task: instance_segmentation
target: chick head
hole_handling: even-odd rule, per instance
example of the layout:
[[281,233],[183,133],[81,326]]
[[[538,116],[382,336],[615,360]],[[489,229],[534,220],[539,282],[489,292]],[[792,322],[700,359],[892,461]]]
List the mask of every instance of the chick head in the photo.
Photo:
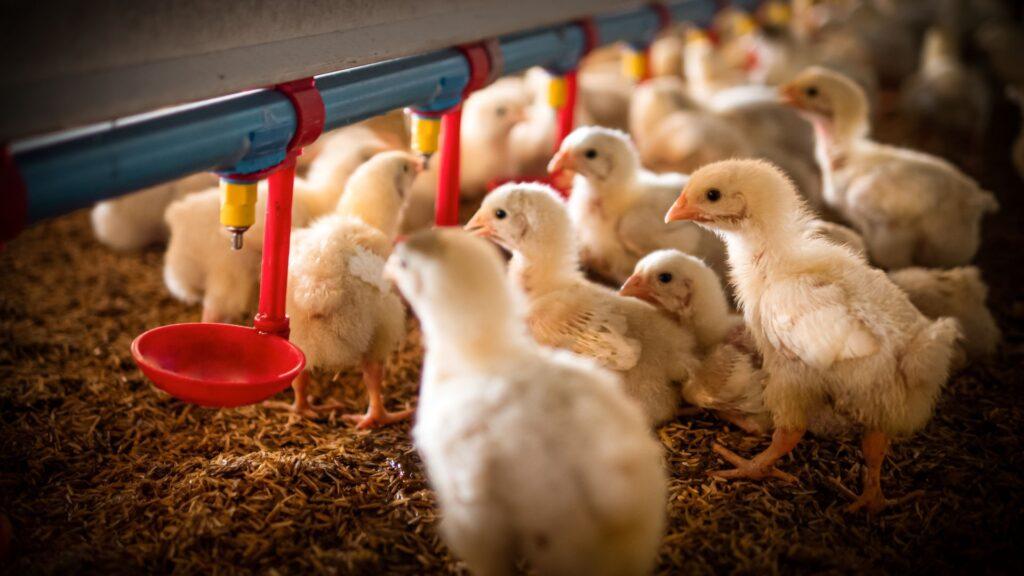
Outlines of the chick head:
[[385,265],[385,276],[392,280],[412,306],[421,319],[436,318],[443,323],[454,317],[467,316],[466,311],[484,311],[488,314],[499,314],[501,309],[514,306],[505,277],[503,261],[498,250],[487,242],[455,229],[436,229],[417,232],[398,244]]
[[852,80],[841,74],[823,67],[814,66],[806,69],[791,81],[779,89],[780,95],[786,103],[811,116],[833,122],[842,117],[851,117],[856,114],[866,115],[867,105],[867,98],[862,88]]
[[773,225],[787,222],[791,219],[806,218],[806,210],[801,203],[793,184],[783,172],[771,163],[760,160],[727,160],[707,165],[694,172],[681,194],[666,215],[666,222],[689,220],[716,231],[738,231],[753,225]]
[[669,312],[680,318],[688,318],[692,315],[695,289],[699,288],[698,284],[703,278],[703,270],[715,275],[700,259],[673,249],[653,251],[638,262],[633,272],[620,289],[620,295],[638,298]]
[[587,126],[576,129],[563,140],[559,150],[552,159],[548,166],[549,173],[558,173],[564,170],[569,170],[579,173],[589,180],[602,184],[622,182],[633,178],[640,165],[637,150],[627,134],[617,130],[596,126]]
[[388,151],[376,154],[357,168],[349,180],[336,210],[340,213],[355,216],[391,235],[396,227],[416,176],[423,170],[423,163],[419,157],[404,151]]
[[562,199],[548,185],[529,183],[508,183],[497,188],[484,199],[479,209],[465,226],[466,230],[478,236],[489,239],[511,252],[534,252],[547,249],[556,250],[571,241],[572,225]]
[[480,136],[480,140],[500,140],[508,136],[515,126],[526,119],[526,110],[530,103],[529,93],[521,85],[499,82],[485,89],[475,92],[468,97],[463,105],[463,130],[473,131]]

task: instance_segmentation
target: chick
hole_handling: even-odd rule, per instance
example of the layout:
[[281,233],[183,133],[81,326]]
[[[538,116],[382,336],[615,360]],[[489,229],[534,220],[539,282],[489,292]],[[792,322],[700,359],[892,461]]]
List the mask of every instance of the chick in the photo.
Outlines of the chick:
[[650,422],[656,426],[674,416],[680,394],[673,382],[683,381],[697,362],[693,354],[695,343],[693,335],[644,302],[620,296],[613,291],[586,280],[580,270],[573,230],[563,202],[548,186],[534,184],[506,184],[489,194],[465,228],[481,236],[490,239],[513,253],[509,272],[529,298],[528,322],[533,335],[541,344],[567,349],[596,360],[605,367],[623,374],[626,392],[641,404]]
[[663,214],[687,179],[686,175],[670,173],[657,175],[642,168],[636,150],[625,133],[598,127],[583,127],[572,132],[564,141],[548,168],[553,174],[567,169],[576,172],[569,202],[569,213],[578,234],[583,263],[591,270],[619,285],[632,273],[637,261],[649,252],[663,248],[674,248],[700,256],[717,265],[722,264],[724,254],[721,241],[694,225],[664,225]]
[[203,190],[217,184],[217,176],[211,173],[199,173],[169,183],[148,188],[116,199],[99,202],[90,213],[93,232],[99,242],[115,250],[128,252],[140,250],[151,245],[166,241],[169,235],[169,230],[164,218],[164,212],[171,203],[191,193]]
[[[267,186],[259,186],[255,209],[256,219],[254,224],[246,233],[242,250],[232,250],[229,234],[219,222],[220,202],[220,191],[216,188],[193,194],[172,203],[166,210],[165,218],[170,234],[164,258],[163,278],[168,291],[177,299],[188,304],[202,303],[202,322],[228,322],[236,320],[253,309],[256,298],[262,258],[267,196]],[[293,201],[292,228],[304,226],[310,219],[297,193]]]
[[967,264],[979,248],[981,219],[986,213],[998,210],[998,204],[992,194],[981,189],[977,183],[944,160],[928,155],[877,143],[868,138],[867,107],[862,90],[846,77],[822,68],[811,68],[781,89],[784,96],[796,107],[808,114],[817,127],[820,165],[827,179],[823,199],[863,235],[872,261],[883,268],[895,269],[916,265],[946,267]]
[[926,35],[918,71],[903,82],[901,89],[901,108],[922,147],[948,157],[962,157],[966,154],[974,154],[982,143],[989,119],[990,97],[986,82],[980,74],[961,61],[958,44],[950,31],[934,26]]
[[695,334],[702,354],[701,368],[681,386],[683,399],[695,406],[714,411],[722,418],[753,434],[763,433],[771,429],[771,417],[763,402],[763,390],[767,375],[760,369],[761,361],[746,331],[742,317],[732,312],[718,275],[699,259],[675,250],[661,250],[648,255],[638,262],[634,273],[619,290],[621,295],[642,299],[662,310]]
[[271,403],[269,407],[285,407],[303,416],[311,416],[320,411],[338,409],[337,403],[314,407],[305,394],[310,369],[319,368],[335,371],[360,366],[368,395],[369,407],[366,413],[343,416],[361,429],[389,424],[408,417],[412,410],[393,413],[385,411],[381,393],[384,374],[384,362],[404,337],[405,313],[402,301],[382,274],[384,262],[391,252],[401,213],[413,181],[422,167],[419,159],[405,152],[392,151],[379,154],[358,168],[350,179],[335,213],[321,218],[308,228],[293,232],[288,284],[287,307],[291,330],[290,340],[305,353],[308,368],[293,382],[294,404]]
[[513,574],[522,560],[531,572],[544,575],[577,574],[622,575],[645,574],[653,568],[665,523],[666,480],[659,443],[647,431],[640,409],[624,395],[614,375],[575,355],[539,346],[528,337],[519,302],[504,276],[498,251],[484,242],[453,230],[419,232],[397,247],[386,268],[421,320],[426,348],[420,404],[413,437],[442,512],[441,532],[446,542],[475,574]]
[[727,243],[731,275],[746,322],[763,357],[769,377],[763,396],[777,426],[770,447],[749,461],[719,446],[715,450],[738,468],[714,474],[728,478],[792,477],[775,469],[774,464],[797,445],[813,413],[830,409],[865,428],[862,447],[867,466],[862,494],[850,508],[878,512],[888,504],[881,491],[881,467],[891,438],[912,434],[928,423],[948,373],[959,329],[954,319],[927,320],[889,279],[847,249],[807,233],[809,214],[790,181],[776,167],[760,161],[734,160],[714,164],[696,171],[665,219],[695,221],[721,234]]
[[[511,134],[514,127],[526,118],[526,108],[529,103],[529,94],[520,82],[502,81],[474,93],[464,102],[461,122],[460,149],[460,198],[463,202],[474,203],[486,193],[493,182],[513,177],[515,165],[511,150]],[[427,168],[415,182],[409,206],[402,223],[402,231],[411,231],[430,226],[434,220],[434,206],[437,186],[439,158],[431,158]]]
[[953,317],[959,322],[963,336],[957,346],[962,349],[967,360],[982,360],[995,354],[1001,339],[1001,332],[987,305],[988,288],[982,279],[978,267],[969,266],[945,270],[914,267],[891,272],[888,275],[891,281],[906,293],[911,302],[928,318]]
[[[257,292],[262,254],[268,184],[263,180],[258,187],[255,223],[247,233],[242,250],[231,250],[227,234],[219,223],[220,193],[215,189],[192,195],[169,206],[165,215],[170,237],[165,257],[164,272],[165,284],[173,296],[186,303],[203,302],[203,322],[228,322],[251,310]],[[295,178],[293,190],[292,229],[304,227],[314,218],[333,211],[352,171],[375,154],[394,145],[364,126],[355,125],[332,132],[309,169],[307,179]]]

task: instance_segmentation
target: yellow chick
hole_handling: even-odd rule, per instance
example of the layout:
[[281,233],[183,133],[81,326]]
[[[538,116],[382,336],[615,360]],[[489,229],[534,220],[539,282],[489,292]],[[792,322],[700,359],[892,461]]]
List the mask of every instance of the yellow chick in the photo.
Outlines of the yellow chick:
[[916,265],[946,267],[966,264],[973,258],[980,244],[980,229],[983,216],[999,208],[994,196],[948,162],[929,155],[878,143],[868,138],[869,124],[864,92],[845,76],[816,66],[807,70],[780,90],[790,103],[807,114],[817,126],[820,165],[826,179],[824,201],[863,235],[871,260],[882,268],[895,269]]
[[700,256],[722,269],[724,254],[721,241],[693,224],[664,224],[663,215],[688,179],[684,174],[671,173],[655,174],[642,168],[635,148],[627,135],[621,132],[599,127],[583,127],[575,130],[566,138],[549,166],[549,172],[558,173],[568,170],[576,173],[567,209],[577,233],[583,263],[592,271],[616,284],[621,284],[632,272],[637,261],[649,252],[664,248],[674,248]]
[[746,322],[763,357],[769,377],[763,395],[776,427],[770,447],[749,461],[719,445],[715,450],[738,468],[715,474],[725,478],[792,477],[775,469],[775,462],[795,448],[815,413],[832,410],[864,428],[863,451],[867,466],[862,494],[850,509],[877,512],[889,505],[881,490],[881,469],[890,439],[915,433],[928,423],[948,374],[959,330],[956,320],[944,318],[934,322],[924,317],[892,281],[847,249],[807,233],[809,213],[790,181],[776,167],[761,161],[735,160],[712,164],[696,172],[665,219],[696,221],[722,235],[727,243],[731,276]]
[[288,284],[287,310],[291,328],[290,340],[306,354],[307,368],[293,383],[295,398],[292,404],[270,403],[273,408],[287,408],[300,415],[310,417],[321,411],[339,409],[339,404],[313,405],[305,392],[311,369],[340,370],[360,366],[370,405],[366,413],[344,415],[345,419],[354,422],[359,429],[382,426],[407,418],[412,410],[393,413],[386,411],[382,397],[385,359],[397,348],[405,334],[405,309],[400,299],[383,275],[383,266],[392,249],[402,211],[414,179],[421,169],[421,161],[409,153],[393,151],[376,155],[353,173],[335,213],[318,219],[309,228],[293,232]]
[[694,337],[651,306],[635,299],[622,297],[611,290],[586,280],[579,267],[573,228],[562,200],[549,187],[535,184],[506,184],[489,194],[465,228],[478,235],[490,239],[513,253],[509,273],[529,299],[528,324],[537,342],[595,359],[603,366],[623,375],[626,392],[641,404],[649,421],[655,426],[673,417],[679,403],[679,392],[674,383],[685,380],[696,365]]
[[640,409],[622,392],[619,380],[587,359],[542,347],[528,337],[520,301],[504,275],[502,260],[494,246],[455,230],[419,232],[397,247],[386,268],[420,319],[426,347],[421,396],[413,437],[440,508],[443,539],[475,574],[513,574],[523,562],[531,573],[546,575],[576,574],[629,575],[649,573],[654,565],[664,528],[667,491],[660,444],[650,435]]
[[167,241],[170,231],[164,218],[165,211],[171,203],[188,195],[217,185],[217,176],[211,173],[199,173],[169,183],[148,188],[116,199],[103,201],[96,204],[90,214],[93,232],[99,242],[114,250],[126,252],[140,250],[148,246]]

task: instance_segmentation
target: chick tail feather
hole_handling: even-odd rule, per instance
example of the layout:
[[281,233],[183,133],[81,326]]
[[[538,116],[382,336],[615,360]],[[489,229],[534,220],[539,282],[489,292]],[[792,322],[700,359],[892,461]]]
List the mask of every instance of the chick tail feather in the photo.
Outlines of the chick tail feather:
[[910,341],[900,361],[900,370],[906,381],[906,400],[907,412],[905,421],[906,429],[901,431],[907,433],[915,431],[925,425],[930,418],[935,404],[943,387],[948,379],[952,362],[956,353],[957,343],[962,337],[959,321],[943,316],[922,330]]

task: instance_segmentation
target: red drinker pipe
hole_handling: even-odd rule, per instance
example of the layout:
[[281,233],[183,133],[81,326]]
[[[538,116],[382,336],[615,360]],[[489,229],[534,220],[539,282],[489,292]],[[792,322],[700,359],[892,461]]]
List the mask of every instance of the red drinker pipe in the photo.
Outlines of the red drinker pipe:
[[286,298],[292,212],[293,187],[295,172],[295,161],[291,157],[269,176],[269,187],[264,238],[264,247],[261,265],[261,280],[258,312],[254,320],[254,326],[258,331],[276,335],[287,339],[289,335],[289,323],[286,313]]
[[438,185],[435,212],[435,223],[439,226],[457,226],[459,215],[460,189],[460,141],[462,108],[461,103],[444,113],[441,122],[441,142],[438,172]]

